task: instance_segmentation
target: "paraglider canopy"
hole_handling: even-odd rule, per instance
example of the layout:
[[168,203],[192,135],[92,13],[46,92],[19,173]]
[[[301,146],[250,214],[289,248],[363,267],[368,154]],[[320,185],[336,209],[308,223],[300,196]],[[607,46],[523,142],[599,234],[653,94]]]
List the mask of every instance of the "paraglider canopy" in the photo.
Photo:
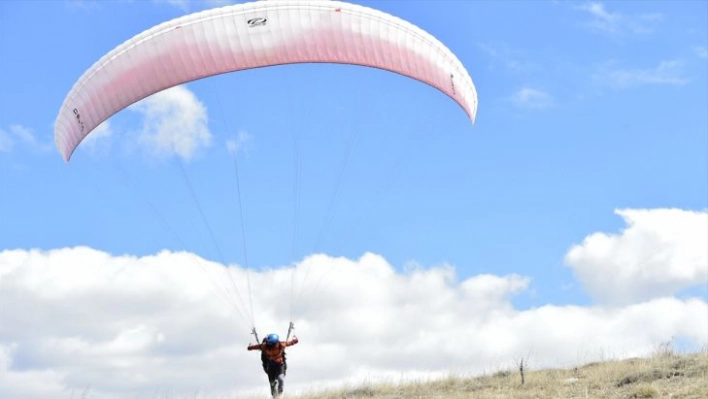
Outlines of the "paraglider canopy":
[[101,58],[80,77],[66,97],[55,123],[55,142],[64,160],[68,161],[77,147],[88,134],[109,117],[126,107],[159,91],[191,81],[223,73],[276,65],[300,63],[338,63],[380,68],[421,81],[438,89],[458,103],[474,123],[477,107],[477,93],[469,73],[455,55],[437,39],[409,22],[374,9],[339,1],[301,0],[262,0],[249,3],[232,5],[190,14],[158,25],[141,33],[122,44]]

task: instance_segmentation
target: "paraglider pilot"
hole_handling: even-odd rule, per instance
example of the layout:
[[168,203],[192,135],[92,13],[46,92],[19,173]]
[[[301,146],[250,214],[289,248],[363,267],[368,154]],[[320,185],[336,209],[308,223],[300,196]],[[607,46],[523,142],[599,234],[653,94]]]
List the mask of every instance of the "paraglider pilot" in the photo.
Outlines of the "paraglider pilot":
[[268,377],[271,389],[271,393],[273,397],[283,393],[284,383],[284,379],[287,369],[287,365],[285,355],[285,348],[297,344],[299,341],[297,337],[293,337],[293,339],[288,341],[280,341],[278,334],[269,334],[260,344],[248,345],[248,350],[261,350],[261,359],[263,363],[263,368]]

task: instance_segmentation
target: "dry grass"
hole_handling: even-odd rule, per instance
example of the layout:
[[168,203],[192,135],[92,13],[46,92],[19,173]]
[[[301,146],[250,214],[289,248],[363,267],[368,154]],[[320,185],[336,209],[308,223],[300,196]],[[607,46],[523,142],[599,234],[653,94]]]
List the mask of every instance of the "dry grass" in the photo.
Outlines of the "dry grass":
[[669,349],[655,353],[654,357],[592,363],[569,369],[537,370],[525,370],[525,384],[522,385],[519,370],[510,370],[473,378],[451,377],[437,381],[424,383],[363,385],[355,388],[335,390],[296,396],[301,399],[361,399],[366,398],[381,399],[448,398],[452,399],[465,398],[487,399],[588,398],[636,399],[641,398],[708,399],[708,350],[700,353],[678,355]]

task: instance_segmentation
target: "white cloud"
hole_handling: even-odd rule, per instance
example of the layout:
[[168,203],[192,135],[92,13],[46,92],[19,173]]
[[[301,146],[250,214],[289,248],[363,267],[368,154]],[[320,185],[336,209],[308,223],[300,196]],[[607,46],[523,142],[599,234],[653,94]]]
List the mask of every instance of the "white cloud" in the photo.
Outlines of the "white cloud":
[[12,149],[14,145],[13,140],[9,133],[10,132],[5,131],[4,129],[0,128],[0,152],[10,152]]
[[658,13],[647,13],[631,15],[623,14],[617,11],[610,11],[606,9],[604,4],[600,2],[590,2],[578,6],[577,9],[587,13],[591,19],[583,24],[593,30],[616,37],[617,36],[629,34],[647,34],[653,32],[655,24],[662,20],[663,16]]
[[611,13],[607,11],[602,3],[592,2],[594,3],[589,3],[579,6],[578,8],[587,12],[593,16],[597,21],[601,21],[606,24],[613,24],[620,19],[620,15],[617,13]]
[[45,151],[49,149],[50,145],[39,141],[36,137],[32,129],[18,124],[11,124],[7,130],[0,128],[0,152],[9,152],[15,149],[18,144],[22,144],[26,147],[36,150]]
[[687,211],[676,209],[656,209],[652,210],[619,210],[615,212],[627,222],[627,227],[619,234],[596,233],[586,237],[582,244],[574,246],[567,255],[566,260],[588,292],[598,301],[609,304],[620,304],[635,303],[659,296],[674,295],[687,288],[705,285],[708,278],[708,213]]
[[208,118],[206,108],[196,97],[193,93],[183,86],[177,86],[157,93],[131,106],[130,108],[143,114],[144,118],[140,141],[154,155],[162,156],[167,155],[176,155],[185,160],[190,160],[201,149],[211,145],[212,136],[208,128]]
[[514,104],[519,107],[537,109],[547,108],[553,105],[554,101],[551,95],[544,91],[528,87],[523,87],[512,95],[511,99]]
[[241,151],[245,151],[248,144],[252,140],[252,136],[247,133],[243,131],[240,131],[235,138],[226,140],[226,145],[227,149],[230,154],[234,155]]
[[113,132],[109,120],[106,120],[98,126],[89,134],[84,138],[81,144],[83,147],[94,153],[100,153],[110,146],[110,141],[113,135]]
[[704,46],[695,46],[693,49],[695,54],[696,54],[699,58],[708,59],[708,48]]
[[[290,364],[286,391],[293,392],[343,381],[383,378],[393,382],[412,377],[488,372],[511,366],[516,358],[531,355],[530,367],[564,367],[612,357],[638,356],[651,353],[659,343],[675,338],[698,346],[706,344],[708,303],[700,298],[676,299],[661,281],[692,281],[697,270],[684,266],[706,245],[696,231],[705,228],[702,213],[653,211],[622,211],[632,224],[621,236],[613,237],[615,252],[597,251],[592,238],[568,254],[576,270],[602,276],[617,291],[637,292],[635,280],[645,269],[634,268],[634,277],[621,277],[614,268],[608,279],[606,263],[593,260],[662,259],[667,268],[648,267],[652,290],[639,289],[646,300],[625,306],[547,306],[526,310],[515,309],[511,298],[529,289],[530,279],[521,275],[480,275],[460,280],[451,265],[397,271],[381,257],[370,253],[355,260],[314,255],[292,266],[248,272],[235,265],[227,268],[186,253],[163,252],[147,257],[117,256],[83,247],[47,251],[10,249],[0,253],[0,370],[3,376],[0,396],[20,399],[67,397],[90,387],[90,398],[188,396],[201,391],[200,397],[266,391],[258,354],[245,350],[250,328],[247,280],[252,287],[255,323],[262,335],[275,330],[283,335],[292,316],[301,343],[287,351]],[[593,279],[581,273],[581,282],[587,286]],[[231,306],[240,304],[241,316]]]
[[159,5],[160,3],[167,4],[171,6],[176,7],[183,11],[189,11],[192,5],[197,7],[205,5],[210,8],[214,7],[218,7],[227,5],[235,3],[231,0],[152,0]]
[[489,69],[495,69],[499,66],[505,69],[515,72],[528,72],[539,68],[533,63],[528,61],[527,57],[521,50],[513,48],[505,42],[489,42],[478,44],[478,47],[490,57]]
[[67,0],[65,3],[68,7],[78,9],[94,9],[100,7],[100,3],[95,1],[89,0]]
[[15,124],[10,126],[10,131],[12,135],[21,141],[29,145],[37,147],[38,143],[31,129],[20,125]]
[[234,0],[205,0],[201,3],[207,5],[211,8],[214,7],[218,7],[230,5],[236,3]]
[[156,4],[157,3],[161,3],[168,4],[168,5],[176,7],[183,11],[188,11],[189,9],[190,1],[188,0],[154,0]]
[[690,81],[682,75],[683,62],[677,60],[663,61],[653,68],[641,69],[636,68],[630,69],[615,68],[611,63],[600,67],[593,77],[604,84],[608,84],[614,87],[623,88],[634,86],[652,84],[677,85],[677,86],[684,85]]

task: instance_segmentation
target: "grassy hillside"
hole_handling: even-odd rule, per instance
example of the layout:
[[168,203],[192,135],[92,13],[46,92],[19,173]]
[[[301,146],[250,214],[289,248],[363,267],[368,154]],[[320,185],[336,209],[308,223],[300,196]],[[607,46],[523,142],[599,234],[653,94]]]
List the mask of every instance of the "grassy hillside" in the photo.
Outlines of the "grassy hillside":
[[630,399],[641,398],[708,399],[708,351],[691,354],[677,354],[670,350],[664,350],[651,357],[592,363],[569,369],[537,370],[524,370],[524,384],[521,383],[521,373],[519,369],[498,372],[492,375],[467,378],[453,377],[438,381],[425,383],[368,385],[352,388],[299,396],[300,399],[341,399],[376,398],[382,399],[407,398],[464,398],[487,399],[517,398],[521,399],[552,398],[613,398]]

